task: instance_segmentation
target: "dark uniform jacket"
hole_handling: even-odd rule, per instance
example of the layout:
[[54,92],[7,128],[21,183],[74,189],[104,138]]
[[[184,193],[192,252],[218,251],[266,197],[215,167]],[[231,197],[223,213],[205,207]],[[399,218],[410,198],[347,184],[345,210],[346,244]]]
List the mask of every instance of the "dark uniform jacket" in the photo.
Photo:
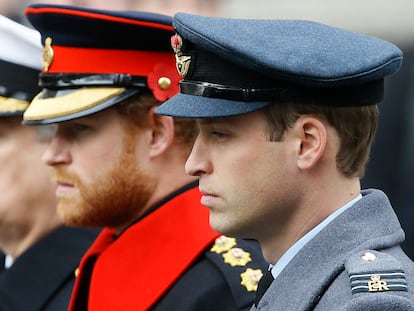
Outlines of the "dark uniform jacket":
[[194,183],[172,195],[152,209],[152,211],[134,223],[119,235],[115,236],[112,230],[104,229],[82,260],[71,303],[70,310],[75,311],[87,310],[91,311],[144,310],[172,310],[189,311],[218,310],[223,311],[248,310],[253,302],[258,279],[268,265],[262,257],[259,245],[255,242],[235,239],[221,236],[210,228],[208,219],[209,215],[208,209],[200,205],[200,193]]
[[[92,243],[96,237],[97,233],[91,230],[69,228],[61,226],[40,240],[20,256],[16,260],[11,267],[0,272],[0,311],[60,311],[67,310],[75,278],[75,271],[79,264],[81,258],[84,253]],[[4,260],[0,263],[2,267],[0,270],[4,268]]]
[[271,311],[278,310],[292,310],[296,311],[307,310],[347,310],[351,311],[366,310],[382,310],[391,311],[414,310],[414,265],[398,245],[404,240],[404,233],[394,212],[385,194],[378,190],[367,190],[362,192],[363,198],[341,214],[335,219],[307,244],[299,252],[272,283],[258,304],[257,309],[253,306],[251,310]]

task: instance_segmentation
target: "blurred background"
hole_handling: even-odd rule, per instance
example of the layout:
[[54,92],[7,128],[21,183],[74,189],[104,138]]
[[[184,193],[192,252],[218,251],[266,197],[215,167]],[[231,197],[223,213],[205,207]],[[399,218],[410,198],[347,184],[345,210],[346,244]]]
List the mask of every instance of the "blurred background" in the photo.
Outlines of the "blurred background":
[[140,10],[172,15],[176,12],[186,12],[204,15],[243,18],[309,19],[331,25],[372,35],[385,39],[399,46],[404,53],[404,61],[400,72],[390,78],[386,84],[386,98],[380,105],[380,123],[367,172],[362,182],[364,188],[378,188],[387,193],[400,219],[407,236],[407,239],[403,246],[410,256],[414,259],[414,190],[414,123],[414,20],[412,12],[414,12],[414,1],[410,0],[258,0],[131,0],[54,0],[50,1],[20,0],[0,0],[0,13],[24,24],[28,25],[23,13],[24,8],[31,3],[44,3],[65,4],[104,9],[123,10]]

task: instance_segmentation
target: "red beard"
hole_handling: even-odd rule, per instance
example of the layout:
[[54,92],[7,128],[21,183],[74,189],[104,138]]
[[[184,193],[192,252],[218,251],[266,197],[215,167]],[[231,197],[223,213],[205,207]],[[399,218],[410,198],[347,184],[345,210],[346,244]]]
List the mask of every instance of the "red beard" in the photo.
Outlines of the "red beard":
[[54,179],[73,184],[78,191],[75,195],[65,196],[58,196],[58,215],[66,225],[72,226],[93,227],[109,227],[121,230],[128,225],[142,213],[145,206],[154,191],[155,183],[153,179],[147,175],[139,165],[135,156],[132,152],[128,152],[125,145],[124,149],[118,161],[95,181],[86,184],[75,174],[67,172],[63,167],[56,166],[52,172]]

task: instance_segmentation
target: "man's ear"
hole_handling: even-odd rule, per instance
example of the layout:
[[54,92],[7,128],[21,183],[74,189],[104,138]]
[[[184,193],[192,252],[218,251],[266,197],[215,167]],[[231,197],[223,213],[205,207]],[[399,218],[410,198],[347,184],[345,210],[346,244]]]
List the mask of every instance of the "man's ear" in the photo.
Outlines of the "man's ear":
[[150,127],[152,131],[152,135],[150,143],[150,157],[156,157],[160,155],[166,151],[172,144],[174,139],[174,121],[172,117],[155,114],[156,107],[152,107],[148,114]]
[[325,124],[318,119],[314,117],[310,116],[303,116],[296,121],[295,127],[295,131],[297,131],[298,136],[300,140],[300,144],[299,148],[297,152],[297,158],[298,168],[302,170],[307,170],[311,169],[316,166],[318,162],[324,153],[326,149],[327,139],[327,129]]

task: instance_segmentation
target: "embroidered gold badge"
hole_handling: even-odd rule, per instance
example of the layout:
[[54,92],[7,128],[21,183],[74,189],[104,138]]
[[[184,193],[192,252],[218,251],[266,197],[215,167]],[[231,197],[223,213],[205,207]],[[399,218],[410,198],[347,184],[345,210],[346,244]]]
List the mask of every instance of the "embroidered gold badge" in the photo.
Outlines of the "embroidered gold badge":
[[244,272],[240,275],[242,280],[241,283],[244,287],[245,286],[248,291],[256,291],[257,289],[258,284],[263,275],[263,273],[261,269],[255,269],[247,268],[245,272]]
[[232,266],[245,266],[249,261],[250,263],[251,259],[250,253],[246,252],[240,248],[233,248],[223,254],[224,260],[224,262]]
[[48,37],[47,37],[45,41],[45,44],[43,50],[42,57],[43,65],[43,69],[46,73],[48,71],[51,64],[53,60],[54,56],[54,52],[52,46],[52,38]]
[[381,280],[380,276],[378,275],[374,275],[372,276],[371,277],[371,281],[368,282],[368,287],[370,292],[387,291],[389,290],[388,286],[386,281]]
[[229,250],[236,245],[236,240],[235,238],[227,237],[223,235],[216,239],[214,244],[212,248],[211,247],[211,251],[219,254]]
[[177,34],[171,37],[171,45],[174,51],[176,60],[176,66],[177,70],[180,75],[180,76],[184,78],[187,74],[190,66],[191,60],[191,56],[187,56],[183,55],[181,48],[182,48],[183,42],[181,37]]

